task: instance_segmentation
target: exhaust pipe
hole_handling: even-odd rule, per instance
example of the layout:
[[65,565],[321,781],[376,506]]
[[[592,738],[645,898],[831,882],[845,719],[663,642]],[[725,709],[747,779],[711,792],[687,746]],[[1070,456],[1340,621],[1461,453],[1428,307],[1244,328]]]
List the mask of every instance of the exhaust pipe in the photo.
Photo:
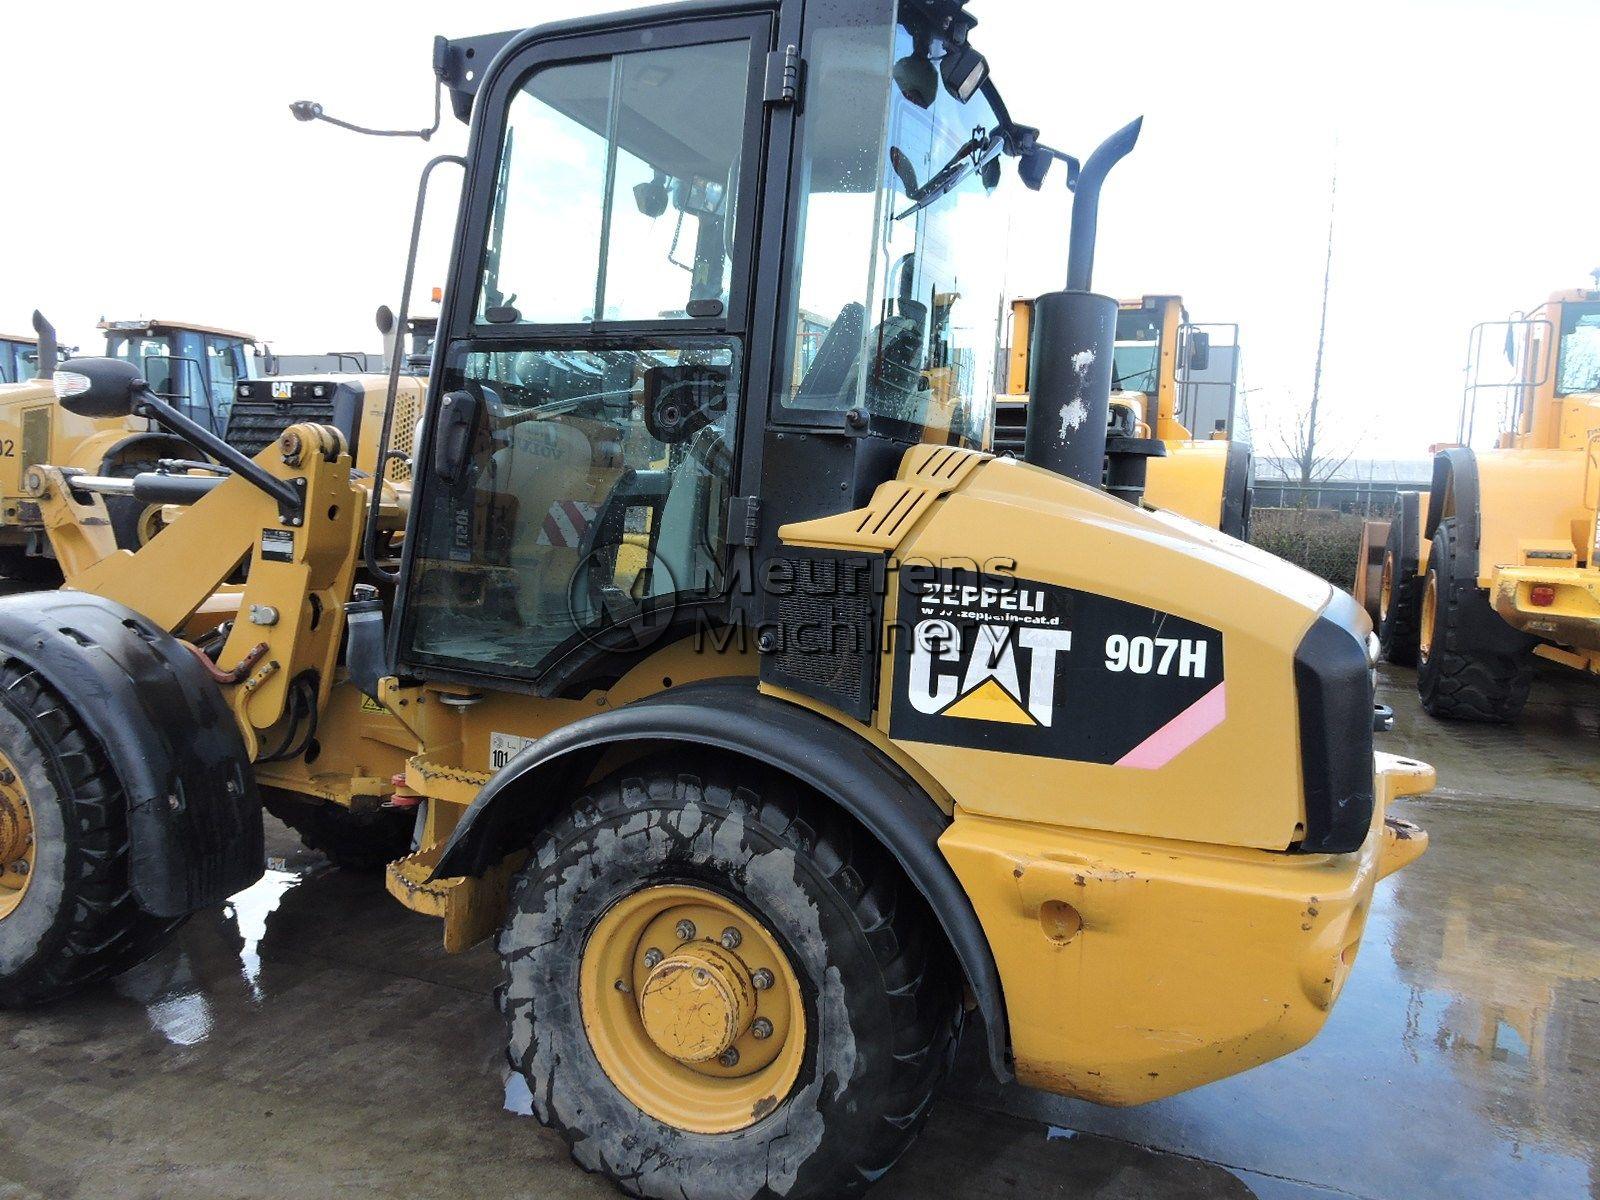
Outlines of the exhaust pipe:
[[1100,192],[1107,174],[1137,143],[1142,121],[1140,117],[1106,139],[1083,165],[1077,180],[1072,210],[1066,290],[1039,296],[1034,302],[1030,357],[1031,377],[1023,460],[1099,488],[1104,474],[1117,305],[1114,299],[1091,292]]
[[37,336],[38,374],[39,379],[49,380],[54,377],[58,354],[58,340],[53,325],[36,308],[32,315],[32,324]]

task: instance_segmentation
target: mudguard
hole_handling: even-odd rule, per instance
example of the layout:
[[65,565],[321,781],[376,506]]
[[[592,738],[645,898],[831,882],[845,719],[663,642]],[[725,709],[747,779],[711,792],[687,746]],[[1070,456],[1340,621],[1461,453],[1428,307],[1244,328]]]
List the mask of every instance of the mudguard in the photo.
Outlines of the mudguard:
[[1455,517],[1458,537],[1463,551],[1455,568],[1457,581],[1475,583],[1478,577],[1480,508],[1476,457],[1470,448],[1454,447],[1437,452],[1434,461],[1428,512],[1422,531],[1422,540],[1431,541],[1443,519],[1449,515]]
[[572,723],[544,737],[518,754],[483,787],[453,832],[432,877],[477,875],[529,840],[555,804],[579,791],[605,750],[616,743],[682,744],[722,749],[782,770],[839,804],[885,846],[927,900],[954,951],[984,1021],[991,1064],[998,1078],[1009,1080],[1004,1004],[997,968],[971,902],[937,844],[949,821],[940,808],[896,762],[846,727],[808,709],[758,692],[753,679],[728,679],[681,686],[633,704]]
[[130,851],[129,882],[140,907],[157,917],[171,918],[216,904],[262,877],[264,861],[262,809],[244,743],[222,694],[190,649],[135,611],[90,593],[62,591],[0,597],[0,658],[14,660],[37,672],[60,694],[105,749],[127,797]]

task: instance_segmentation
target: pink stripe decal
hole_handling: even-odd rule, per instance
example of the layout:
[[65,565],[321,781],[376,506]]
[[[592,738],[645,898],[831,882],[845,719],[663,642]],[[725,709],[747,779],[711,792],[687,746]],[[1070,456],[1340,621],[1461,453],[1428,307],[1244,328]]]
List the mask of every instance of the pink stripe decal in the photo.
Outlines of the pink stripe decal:
[[1156,769],[1165,765],[1181,752],[1221,724],[1225,716],[1225,683],[1219,682],[1215,687],[1121,758],[1115,765],[1143,769]]

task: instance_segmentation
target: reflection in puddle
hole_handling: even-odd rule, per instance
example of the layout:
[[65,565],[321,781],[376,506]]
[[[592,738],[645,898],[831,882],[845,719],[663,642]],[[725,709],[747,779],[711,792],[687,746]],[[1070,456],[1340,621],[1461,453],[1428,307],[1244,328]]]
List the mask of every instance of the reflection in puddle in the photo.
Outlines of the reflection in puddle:
[[514,1115],[529,1117],[533,1116],[532,1098],[526,1078],[518,1071],[509,1071],[505,1080],[503,1108]]
[[210,1034],[213,1022],[209,1003],[204,995],[198,991],[188,991],[147,1004],[147,1012],[153,1027],[176,1046],[191,1046],[203,1041]]
[[235,921],[244,943],[240,953],[242,973],[254,999],[259,1002],[263,997],[258,984],[261,966],[259,948],[266,931],[267,919],[278,907],[285,893],[301,882],[301,876],[293,872],[269,867],[259,881],[232,897],[224,906],[224,912]]

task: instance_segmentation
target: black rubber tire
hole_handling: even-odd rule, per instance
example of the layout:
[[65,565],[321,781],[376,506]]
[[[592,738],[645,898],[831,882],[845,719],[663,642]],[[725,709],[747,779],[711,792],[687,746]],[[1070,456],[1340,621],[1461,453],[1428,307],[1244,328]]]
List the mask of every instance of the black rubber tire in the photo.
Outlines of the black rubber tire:
[[[575,1161],[638,1197],[731,1200],[783,1196],[791,1200],[856,1196],[897,1161],[919,1132],[952,1059],[960,1017],[958,972],[925,902],[879,845],[840,811],[783,776],[744,764],[665,759],[626,767],[594,786],[542,832],[516,882],[499,945],[505,976],[497,997],[508,1026],[510,1064],[527,1082],[536,1117],[566,1138]],[[794,1089],[760,1120],[731,1134],[703,1135],[668,1126],[638,1109],[615,1088],[595,1057],[580,1015],[578,973],[587,937],[612,903],[646,885],[691,882],[722,892],[755,912],[783,945],[801,980],[811,1041]]]
[[1392,560],[1394,576],[1389,611],[1380,615],[1378,630],[1381,656],[1390,663],[1410,667],[1416,666],[1419,655],[1420,619],[1425,580],[1407,565],[1414,562],[1414,556],[1406,555],[1403,543],[1402,521],[1397,518],[1391,524],[1385,551],[1386,560]]
[[0,550],[0,577],[29,589],[42,590],[59,588],[63,581],[63,577],[59,564],[54,558],[27,555],[20,547],[8,547]]
[[415,820],[414,812],[401,809],[387,809],[358,813],[334,803],[311,800],[280,789],[262,788],[262,797],[266,811],[294,830],[306,847],[322,854],[337,868],[357,872],[375,872],[410,853]]
[[1493,610],[1485,594],[1473,584],[1456,581],[1455,564],[1462,551],[1454,517],[1442,520],[1433,540],[1426,578],[1438,590],[1432,643],[1418,667],[1418,692],[1425,711],[1440,719],[1497,723],[1514,722],[1526,705],[1533,672],[1532,655],[1524,648],[1515,648],[1518,639]]
[[36,674],[9,662],[0,668],[0,744],[24,781],[35,828],[35,868],[30,884],[18,907],[0,922],[0,1008],[17,1008],[49,1002],[127,970],[153,955],[185,920],[157,919],[139,910],[126,876],[129,852],[125,796],[103,750],[66,703]]
[[[104,496],[104,501],[117,548],[138,551],[143,544],[139,534],[139,529],[145,513],[151,505],[132,496]],[[155,471],[157,463],[153,460],[130,460],[110,464],[104,472],[111,478],[131,478],[141,473]]]

